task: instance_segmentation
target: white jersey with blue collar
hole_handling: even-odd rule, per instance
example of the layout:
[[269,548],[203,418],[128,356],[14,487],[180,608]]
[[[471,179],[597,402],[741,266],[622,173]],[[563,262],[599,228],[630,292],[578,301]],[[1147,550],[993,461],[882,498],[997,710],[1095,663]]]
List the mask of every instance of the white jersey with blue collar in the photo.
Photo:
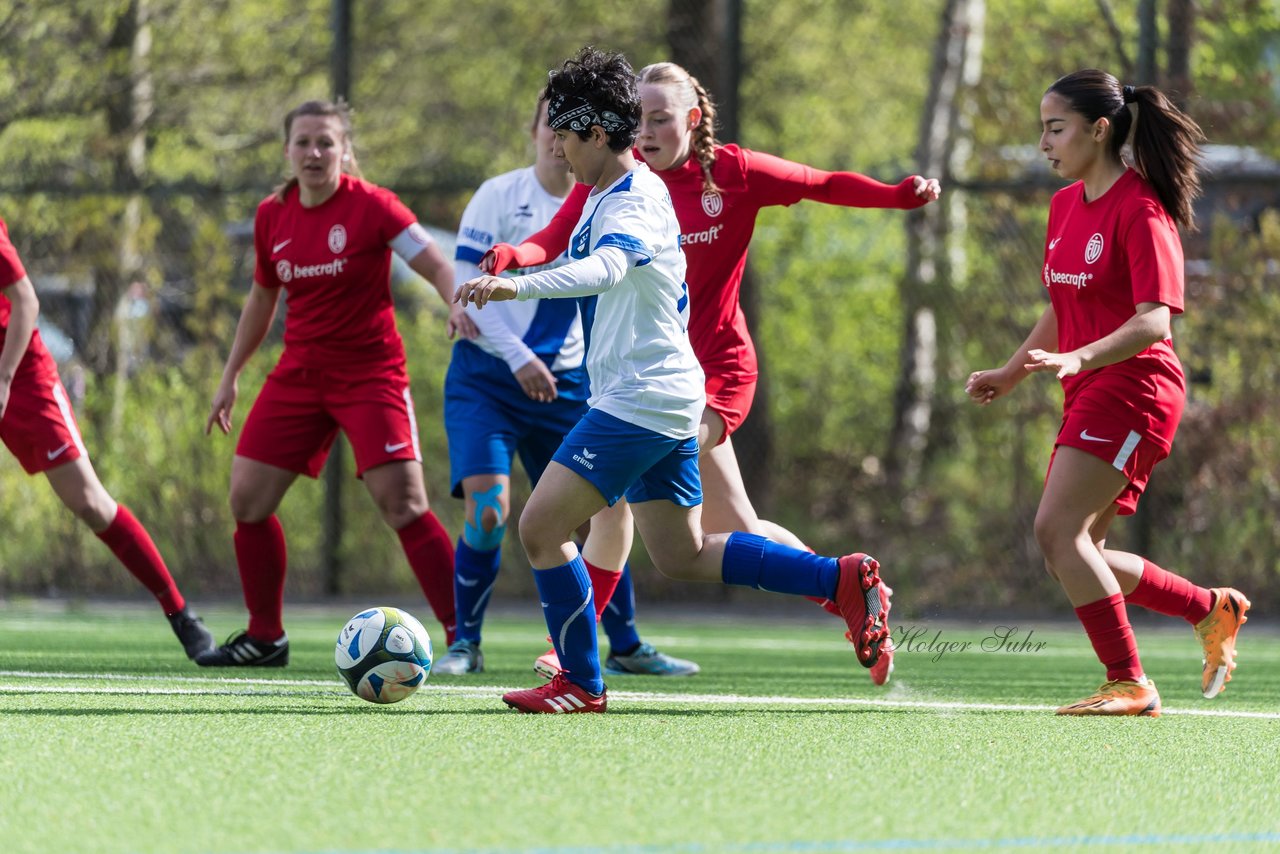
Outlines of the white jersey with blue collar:
[[516,277],[518,299],[597,295],[593,319],[589,319],[587,367],[592,389],[591,406],[628,423],[671,437],[685,439],[696,435],[705,402],[704,375],[688,339],[689,295],[684,279],[686,264],[679,242],[679,228],[666,186],[642,163],[606,188],[592,193],[573,232],[569,252],[574,261],[561,268]]
[[[585,353],[583,326],[578,306],[570,301],[531,301],[492,303],[481,312],[470,304],[465,309],[482,334],[471,342],[486,352],[504,361],[513,373],[535,358],[542,358],[554,373],[581,367]],[[504,242],[517,245],[546,225],[558,210],[563,200],[547,192],[530,166],[495,176],[482,184],[467,205],[459,226],[455,259],[455,285],[482,275],[478,265],[483,256],[495,243]],[[561,256],[539,270],[552,268],[569,261],[567,254]]]

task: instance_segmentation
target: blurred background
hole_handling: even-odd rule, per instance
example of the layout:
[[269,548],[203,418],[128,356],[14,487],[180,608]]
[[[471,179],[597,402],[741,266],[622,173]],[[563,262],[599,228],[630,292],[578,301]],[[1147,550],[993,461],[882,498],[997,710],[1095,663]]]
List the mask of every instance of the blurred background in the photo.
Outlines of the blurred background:
[[[1115,525],[1111,541],[1204,583],[1237,585],[1260,606],[1280,604],[1273,582],[1280,564],[1280,391],[1275,344],[1280,312],[1280,3],[1275,0],[788,0],[633,0],[627,4],[409,0],[12,0],[0,7],[0,211],[41,298],[41,333],[58,361],[101,480],[146,523],[184,591],[195,601],[240,596],[226,496],[234,439],[202,431],[252,272],[252,218],[257,203],[285,177],[281,119],[298,102],[344,94],[355,108],[355,143],[365,178],[395,190],[448,248],[465,203],[484,178],[533,162],[527,127],[547,71],[587,43],[626,53],[634,66],[674,59],[699,76],[721,109],[720,138],[825,169],[854,170],[892,183],[913,172],[942,178],[944,201],[917,212],[848,210],[806,203],[761,215],[743,295],[762,361],[763,380],[750,419],[734,439],[756,508],[827,554],[866,549],[882,559],[906,615],[1009,609],[1056,612],[1066,602],[1042,569],[1031,526],[1060,413],[1060,387],[1042,375],[989,409],[968,405],[962,382],[971,370],[1003,364],[1044,308],[1039,274],[1049,196],[1060,186],[1037,149],[1040,94],[1061,74],[1096,65],[1131,83],[1169,88],[1209,135],[1198,233],[1186,234],[1187,312],[1175,320],[1175,341],[1190,379],[1189,404],[1171,457],[1157,469],[1138,514]],[[290,551],[289,597],[418,594],[394,534],[381,523],[344,446],[320,481],[299,481],[280,510]],[[0,595],[135,596],[142,592],[47,487],[0,453]],[[450,498],[440,391],[450,352],[443,304],[407,272],[393,283],[410,363],[433,509],[460,534],[462,503]],[[733,602],[764,594],[672,583],[657,575],[638,543],[632,562],[644,602]],[[528,598],[533,583],[512,525],[496,599]],[[240,382],[239,424],[279,351],[279,324]]]

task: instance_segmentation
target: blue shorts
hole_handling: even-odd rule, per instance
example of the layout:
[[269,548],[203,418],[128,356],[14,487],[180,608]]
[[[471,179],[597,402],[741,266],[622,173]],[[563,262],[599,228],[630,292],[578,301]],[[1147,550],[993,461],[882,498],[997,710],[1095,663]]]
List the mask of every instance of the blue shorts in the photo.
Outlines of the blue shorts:
[[510,475],[513,456],[517,452],[531,481],[536,484],[557,447],[586,412],[589,387],[584,367],[557,374],[557,400],[548,403],[531,400],[524,392],[506,363],[465,340],[455,344],[445,381],[444,417],[450,458],[452,496],[463,497],[461,481],[470,476],[486,474]]
[[653,500],[667,500],[685,508],[700,505],[703,501],[698,463],[698,446],[696,438],[674,439],[634,425],[595,409],[590,409],[564,439],[553,459],[588,481],[597,488],[611,507],[623,496],[632,504]]

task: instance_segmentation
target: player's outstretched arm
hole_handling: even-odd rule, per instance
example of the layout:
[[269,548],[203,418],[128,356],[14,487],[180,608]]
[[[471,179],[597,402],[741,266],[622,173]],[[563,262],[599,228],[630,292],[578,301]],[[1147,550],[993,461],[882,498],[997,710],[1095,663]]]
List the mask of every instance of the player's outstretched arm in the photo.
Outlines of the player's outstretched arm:
[[496,275],[511,269],[538,266],[548,263],[567,249],[573,229],[580,217],[590,190],[589,184],[578,183],[549,223],[541,230],[532,235],[518,246],[505,243],[496,244],[482,258],[479,266],[486,273]]
[[776,204],[788,204],[804,199],[848,207],[913,209],[938,199],[941,194],[940,182],[936,179],[912,175],[895,184],[887,184],[865,175],[850,171],[825,171],[768,154],[752,151],[749,157],[749,181]]
[[517,289],[512,280],[489,275],[485,275],[467,281],[458,287],[454,296],[454,302],[464,307],[469,302],[481,310],[490,301],[502,301],[515,299],[517,295]]
[[280,290],[273,288],[265,288],[255,282],[245,303],[237,328],[235,339],[226,363],[219,386],[215,392],[205,430],[206,435],[210,434],[215,423],[224,434],[229,434],[231,427],[230,415],[238,393],[238,378],[247,360],[259,347],[265,338],[274,317]]

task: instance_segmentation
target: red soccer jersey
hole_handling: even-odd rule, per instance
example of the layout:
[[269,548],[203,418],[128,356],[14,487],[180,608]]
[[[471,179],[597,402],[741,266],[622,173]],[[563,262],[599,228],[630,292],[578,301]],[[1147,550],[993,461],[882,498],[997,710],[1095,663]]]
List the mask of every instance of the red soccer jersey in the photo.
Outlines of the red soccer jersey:
[[[1137,303],[1152,302],[1164,304],[1175,314],[1183,311],[1184,287],[1183,254],[1176,226],[1151,187],[1136,171],[1129,169],[1102,197],[1086,203],[1082,181],[1057,192],[1051,201],[1046,238],[1043,278],[1057,316],[1058,352],[1068,352],[1109,335],[1134,316]],[[1080,390],[1095,378],[1111,375],[1148,377],[1155,373],[1184,387],[1183,370],[1168,338],[1123,361],[1063,379],[1067,408]]]
[[[0,217],[0,348],[3,347],[11,314],[11,304],[2,290],[20,281],[28,275],[9,237],[6,223]],[[27,354],[20,364],[35,364],[35,360],[44,356],[46,351],[37,329],[33,334],[27,350]]]
[[283,362],[307,367],[333,369],[380,364],[404,365],[403,344],[396,327],[390,287],[391,250],[389,243],[417,221],[415,215],[390,191],[349,175],[343,175],[336,193],[320,205],[307,209],[300,204],[296,188],[290,190],[282,203],[272,195],[259,204],[255,222],[256,282],[265,288],[284,287],[288,295]]
[[[760,208],[792,204],[806,199],[844,206],[914,208],[926,202],[915,193],[911,177],[896,185],[886,185],[856,173],[824,171],[731,144],[716,147],[712,174],[721,194],[706,191],[700,164],[693,156],[676,168],[655,172],[667,185],[681,230],[681,244],[687,259],[686,279],[690,292],[689,336],[697,358],[708,375],[732,375],[753,380],[758,371],[755,351],[739,301],[747,252]],[[589,187],[579,183],[552,223],[567,230],[559,246],[567,246],[568,236],[585,203]]]

